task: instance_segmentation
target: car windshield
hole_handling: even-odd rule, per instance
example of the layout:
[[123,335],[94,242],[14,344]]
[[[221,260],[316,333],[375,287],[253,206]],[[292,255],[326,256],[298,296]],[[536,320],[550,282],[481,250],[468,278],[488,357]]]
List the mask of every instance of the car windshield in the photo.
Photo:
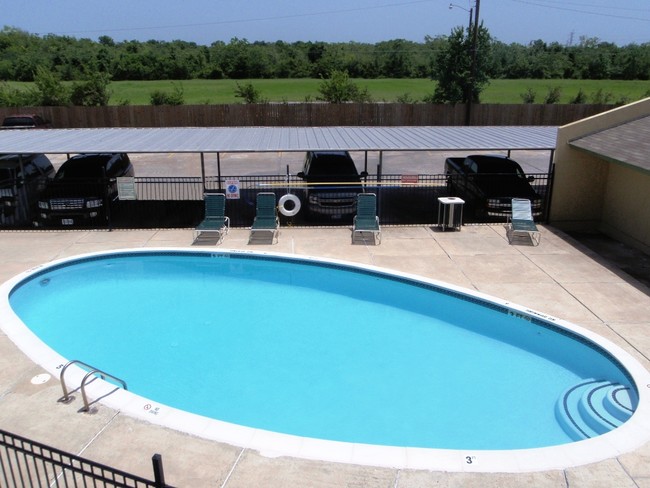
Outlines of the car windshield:
[[56,175],[56,179],[71,178],[100,178],[104,176],[104,172],[103,170],[105,159],[95,158],[93,159],[86,158],[82,159],[69,161],[60,168]]
[[341,175],[357,175],[356,167],[354,165],[351,160],[343,156],[330,155],[319,157],[318,163],[312,162],[310,169],[310,174],[313,176]]
[[4,182],[4,180],[13,180],[15,176],[13,171],[8,168],[0,168],[0,183]]
[[504,161],[497,164],[483,164],[478,167],[478,174],[497,175],[509,175],[516,176],[521,178],[525,178],[525,175],[521,169],[517,166]]
[[3,122],[3,126],[7,127],[16,126],[27,126],[34,125],[33,119],[29,117],[12,117],[6,118]]

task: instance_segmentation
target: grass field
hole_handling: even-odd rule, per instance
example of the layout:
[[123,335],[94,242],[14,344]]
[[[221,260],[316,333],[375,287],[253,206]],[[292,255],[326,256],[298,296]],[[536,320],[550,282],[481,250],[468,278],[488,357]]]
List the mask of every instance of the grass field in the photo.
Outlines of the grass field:
[[[262,97],[273,102],[291,102],[316,101],[319,95],[318,88],[322,80],[312,79],[279,79],[273,80],[262,79],[258,80],[196,80],[174,81],[132,81],[112,82],[109,87],[112,93],[110,104],[149,105],[151,93],[155,91],[173,92],[175,88],[182,90],[185,104],[217,104],[238,103],[243,101],[235,97],[236,84],[250,83],[261,92]],[[581,89],[587,97],[586,103],[593,103],[595,94],[607,95],[610,99],[600,100],[609,103],[634,101],[650,96],[650,82],[644,81],[593,80],[492,80],[481,95],[481,102],[486,103],[517,104],[523,103],[522,94],[529,91],[536,94],[535,103],[544,103],[544,99],[551,89],[560,89],[559,103],[569,103]],[[367,88],[373,99],[380,102],[395,102],[406,94],[410,100],[419,101],[434,91],[435,83],[427,79],[380,79],[366,80],[358,79],[353,81],[361,88]],[[10,86],[25,89],[29,87],[31,83],[9,83]]]

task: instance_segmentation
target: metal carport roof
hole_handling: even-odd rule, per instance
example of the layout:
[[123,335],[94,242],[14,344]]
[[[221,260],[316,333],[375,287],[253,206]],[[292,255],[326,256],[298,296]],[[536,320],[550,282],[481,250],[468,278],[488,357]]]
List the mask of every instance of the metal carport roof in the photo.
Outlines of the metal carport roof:
[[96,152],[162,153],[262,152],[324,150],[375,151],[442,151],[465,150],[554,150],[556,145],[557,127],[540,126],[410,127],[225,127],[203,128],[108,128],[86,129],[0,130],[0,153],[38,153],[57,154]]

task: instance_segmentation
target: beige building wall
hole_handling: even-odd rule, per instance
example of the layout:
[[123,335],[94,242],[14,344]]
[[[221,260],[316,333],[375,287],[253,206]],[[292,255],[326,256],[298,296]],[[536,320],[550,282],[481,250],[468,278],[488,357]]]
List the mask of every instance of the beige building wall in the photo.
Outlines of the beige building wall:
[[639,101],[559,128],[555,156],[555,174],[549,222],[562,230],[583,232],[600,231],[616,239],[646,250],[650,249],[650,173],[614,162],[569,146],[569,141],[649,115],[650,111],[650,98]]
[[642,250],[650,255],[650,174],[637,169],[617,164],[611,163],[608,180],[604,197],[602,220],[598,230],[620,241]]

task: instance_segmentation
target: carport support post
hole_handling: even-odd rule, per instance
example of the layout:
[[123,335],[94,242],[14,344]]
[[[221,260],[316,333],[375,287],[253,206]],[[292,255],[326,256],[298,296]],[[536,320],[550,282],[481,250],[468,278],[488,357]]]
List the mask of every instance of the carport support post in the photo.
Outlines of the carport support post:
[[381,180],[383,168],[383,151],[379,151],[379,161],[377,167],[377,179],[379,183]]
[[206,188],[205,167],[204,154],[202,151],[200,154],[201,169],[202,183],[203,194],[207,193],[206,192]]
[[217,167],[218,185],[218,189],[220,192],[222,188],[221,183],[221,171],[220,158],[220,154],[221,153],[217,152]]

